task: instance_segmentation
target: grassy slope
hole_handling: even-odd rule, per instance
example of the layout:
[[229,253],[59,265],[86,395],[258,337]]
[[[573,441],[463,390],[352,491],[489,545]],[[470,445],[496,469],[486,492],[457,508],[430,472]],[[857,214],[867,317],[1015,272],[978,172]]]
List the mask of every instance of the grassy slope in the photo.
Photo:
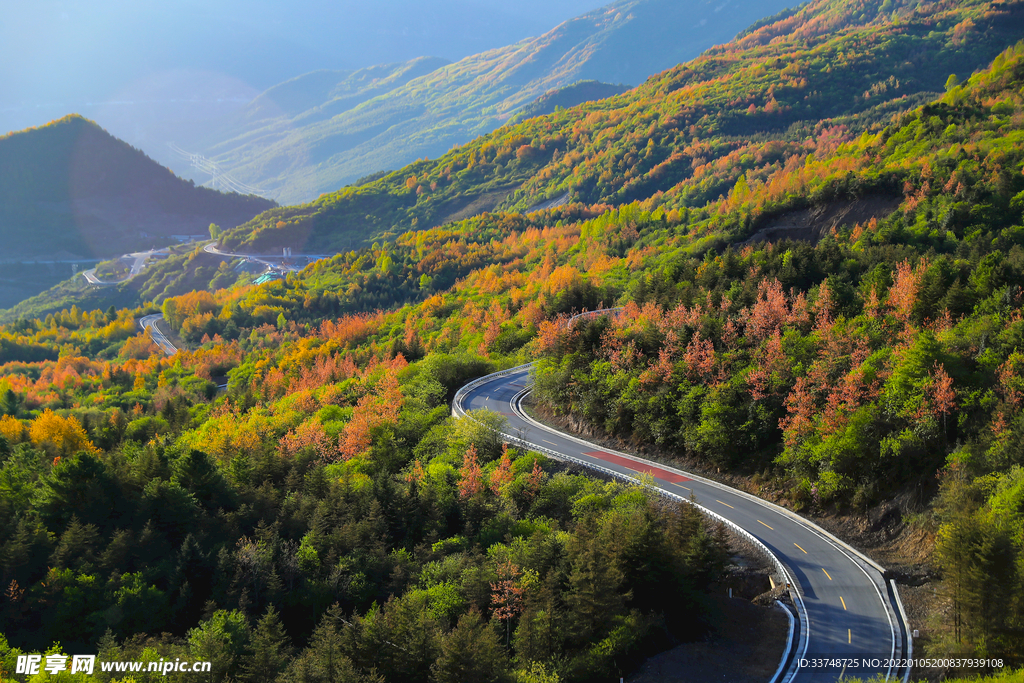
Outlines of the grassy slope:
[[629,86],[612,84],[589,80],[582,80],[567,86],[549,91],[521,109],[510,121],[511,125],[528,119],[549,114],[560,108],[574,107],[584,103],[618,95],[629,90]]

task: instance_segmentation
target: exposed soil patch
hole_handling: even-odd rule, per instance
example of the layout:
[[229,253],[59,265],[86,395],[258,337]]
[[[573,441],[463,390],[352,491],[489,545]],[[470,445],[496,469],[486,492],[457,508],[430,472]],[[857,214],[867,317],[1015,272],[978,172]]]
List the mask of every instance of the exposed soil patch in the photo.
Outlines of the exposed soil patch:
[[438,224],[462,220],[492,210],[500,203],[507,198],[512,188],[507,187],[473,197],[451,200],[452,212],[438,220]]
[[875,195],[857,199],[836,202],[785,213],[770,219],[767,224],[746,240],[743,244],[786,239],[803,240],[815,242],[835,228],[845,225],[866,224],[872,219],[881,220],[896,210],[902,201],[901,197]]

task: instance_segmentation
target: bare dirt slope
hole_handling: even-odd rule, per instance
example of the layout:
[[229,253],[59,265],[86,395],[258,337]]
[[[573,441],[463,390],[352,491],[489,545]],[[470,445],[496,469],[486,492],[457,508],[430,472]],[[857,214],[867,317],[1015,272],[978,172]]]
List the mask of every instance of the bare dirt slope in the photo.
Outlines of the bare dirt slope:
[[782,214],[771,219],[743,244],[747,244],[765,241],[778,241],[784,239],[806,240],[815,242],[835,228],[847,225],[866,224],[872,219],[881,220],[896,210],[902,201],[901,197],[874,195],[857,199],[834,202]]

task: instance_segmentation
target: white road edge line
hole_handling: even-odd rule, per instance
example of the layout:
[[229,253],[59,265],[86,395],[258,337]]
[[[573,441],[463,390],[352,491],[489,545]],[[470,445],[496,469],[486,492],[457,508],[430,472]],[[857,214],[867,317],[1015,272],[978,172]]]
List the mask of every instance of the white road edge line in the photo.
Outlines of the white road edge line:
[[[897,640],[893,621],[892,606],[884,597],[876,582],[860,563],[851,556],[851,552],[867,562],[881,574],[884,582],[884,568],[811,522],[781,507],[740,490],[732,488],[714,481],[658,463],[652,464],[708,484],[722,490],[743,496],[768,509],[782,513],[799,523],[806,529],[817,535],[838,550],[863,572],[875,589],[890,626],[891,636],[891,650],[890,663],[885,680],[888,681],[892,674],[892,663],[895,656]],[[517,414],[532,425],[542,430],[555,433],[583,445],[594,446],[593,444],[570,434],[559,432],[535,420],[524,411],[520,410]],[[644,462],[635,456],[603,447],[604,451],[640,462]],[[516,396],[519,403],[533,388],[529,387]]]
[[[909,622],[898,589],[895,579],[889,579],[901,617],[905,625],[907,643],[906,652],[906,658],[909,662],[913,660],[913,636],[909,626]],[[907,665],[903,679],[903,683],[907,683],[913,667]]]

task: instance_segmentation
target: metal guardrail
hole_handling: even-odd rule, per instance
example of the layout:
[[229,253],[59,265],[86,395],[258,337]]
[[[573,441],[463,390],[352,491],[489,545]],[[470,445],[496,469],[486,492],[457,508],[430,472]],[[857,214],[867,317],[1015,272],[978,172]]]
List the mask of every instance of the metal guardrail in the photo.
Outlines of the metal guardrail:
[[[653,492],[669,499],[689,504],[701,511],[704,515],[724,525],[753,546],[756,551],[772,564],[777,576],[785,582],[800,620],[801,642],[806,653],[808,629],[806,610],[799,589],[784,564],[762,542],[740,526],[690,499],[652,485],[643,484],[635,477],[537,445],[519,437],[502,432],[498,434],[509,444],[547,455],[557,460],[572,463],[636,485],[641,485]],[[531,367],[534,363],[527,363],[472,380],[457,391],[452,404],[453,415],[457,418],[467,418],[485,427],[462,407],[462,402],[469,393],[499,377],[515,374]],[[785,676],[780,683],[788,683],[797,672],[798,657],[794,657],[789,667],[785,667]],[[785,664],[792,654],[790,642],[779,669],[771,683],[777,682]],[[526,390],[512,400],[517,400]]]
[[[910,627],[910,623],[902,602],[895,579],[890,579],[890,583],[897,606],[906,631],[906,661],[913,662],[913,636]],[[913,667],[907,666],[903,679],[903,683],[907,683]]]
[[780,609],[784,611],[788,619],[789,629],[786,647],[784,651],[785,655],[780,662],[779,666],[771,680],[771,683],[775,683],[786,667],[786,661],[792,649],[795,630],[795,620],[791,611],[780,601],[776,599],[775,603]]

